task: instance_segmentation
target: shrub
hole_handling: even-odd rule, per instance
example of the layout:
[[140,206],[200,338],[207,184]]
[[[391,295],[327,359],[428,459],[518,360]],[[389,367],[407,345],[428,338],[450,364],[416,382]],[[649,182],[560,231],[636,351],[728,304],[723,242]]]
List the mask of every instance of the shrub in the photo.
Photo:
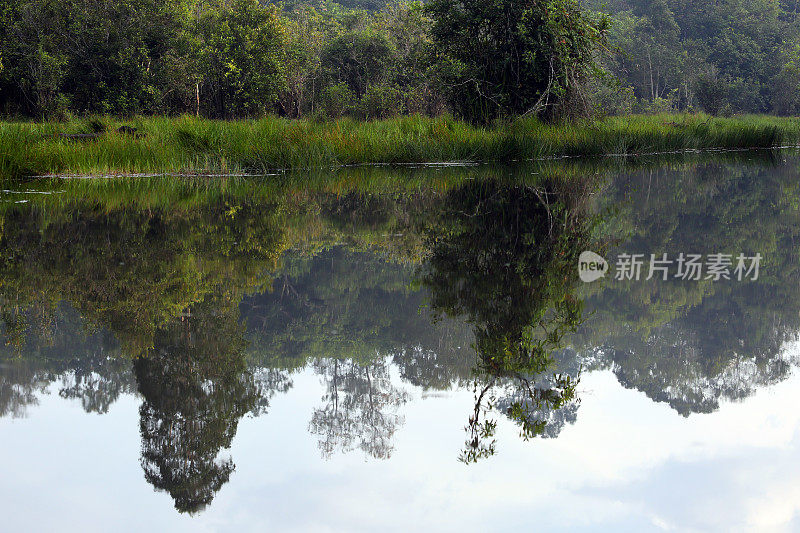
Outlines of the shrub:
[[400,114],[403,112],[403,93],[398,89],[394,87],[385,85],[370,85],[361,100],[359,105],[362,117],[366,119],[381,119]]

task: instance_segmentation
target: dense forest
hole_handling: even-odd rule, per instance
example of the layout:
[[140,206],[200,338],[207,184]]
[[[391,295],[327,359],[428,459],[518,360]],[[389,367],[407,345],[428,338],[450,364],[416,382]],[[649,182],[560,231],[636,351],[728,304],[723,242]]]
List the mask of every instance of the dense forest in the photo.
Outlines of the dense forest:
[[333,118],[346,115],[364,119],[383,118],[399,114],[451,114],[478,122],[519,115],[536,115],[546,119],[589,115],[701,110],[713,114],[751,113],[800,114],[800,33],[798,0],[722,0],[699,2],[680,0],[615,0],[609,3],[552,0],[545,2],[502,0],[430,0],[426,3],[366,1],[265,3],[254,0],[68,0],[0,0],[0,114],[11,117],[58,118],[87,114],[194,114],[214,118],[241,118],[276,114],[288,117]]

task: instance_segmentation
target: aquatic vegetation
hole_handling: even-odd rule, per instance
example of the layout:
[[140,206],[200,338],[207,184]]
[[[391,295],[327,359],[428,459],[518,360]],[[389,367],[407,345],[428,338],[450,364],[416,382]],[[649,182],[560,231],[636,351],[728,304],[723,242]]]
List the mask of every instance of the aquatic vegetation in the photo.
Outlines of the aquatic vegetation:
[[366,122],[345,118],[332,121],[291,120],[272,117],[258,120],[216,121],[185,116],[178,118],[138,118],[125,122],[105,117],[70,122],[0,123],[0,181],[47,175],[212,174],[261,174],[290,169],[313,169],[372,164],[394,165],[451,162],[505,162],[545,158],[591,156],[621,156],[639,158],[658,153],[724,149],[772,148],[800,141],[800,119],[752,116],[724,119],[698,114],[614,117],[596,121],[578,121],[567,124],[546,124],[534,119],[523,119],[479,128],[446,116],[435,118],[412,116]]

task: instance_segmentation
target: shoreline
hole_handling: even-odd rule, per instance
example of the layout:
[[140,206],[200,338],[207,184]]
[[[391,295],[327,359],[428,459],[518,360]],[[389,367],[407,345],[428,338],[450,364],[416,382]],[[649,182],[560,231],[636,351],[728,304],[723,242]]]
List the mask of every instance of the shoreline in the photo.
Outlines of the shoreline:
[[800,145],[800,118],[784,118],[760,115],[720,118],[699,114],[674,115],[632,115],[551,125],[532,119],[520,119],[489,127],[476,127],[450,117],[407,116],[377,121],[363,122],[347,119],[325,122],[268,117],[261,119],[222,121],[183,117],[137,117],[127,120],[108,117],[93,117],[63,122],[0,122],[0,182],[40,177],[156,174],[197,175],[265,175],[297,170],[319,170],[358,166],[427,166],[434,167],[590,157],[638,158],[698,152],[785,149]]

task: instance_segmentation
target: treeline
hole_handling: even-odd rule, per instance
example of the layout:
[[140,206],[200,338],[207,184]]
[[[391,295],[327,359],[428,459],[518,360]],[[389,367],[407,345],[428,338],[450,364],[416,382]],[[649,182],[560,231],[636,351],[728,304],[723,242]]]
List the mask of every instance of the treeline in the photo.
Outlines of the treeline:
[[800,45],[796,0],[723,0],[699,4],[678,0],[618,0],[593,10],[575,0],[532,1],[432,0],[421,2],[368,0],[272,3],[255,0],[0,0],[0,113],[6,116],[61,118],[74,114],[194,114],[214,118],[241,118],[276,114],[292,118],[353,116],[365,120],[403,114],[452,114],[480,123],[504,116],[535,115],[545,118],[672,110],[703,110],[714,114],[740,112],[800,113]]
[[378,10],[352,9],[333,3],[277,5],[250,0],[75,0],[0,0],[0,111],[7,116],[57,117],[71,114],[170,114],[189,113],[216,118],[251,117],[274,113],[289,117],[349,115],[366,119],[417,113],[436,115],[450,110],[476,122],[528,111],[543,113],[564,112],[587,78],[593,49],[605,33],[602,22],[584,18],[575,0],[552,0],[549,5],[503,0],[500,10],[477,0],[455,3],[448,0],[391,3]]
[[[605,99],[616,112],[653,112],[697,109],[721,115],[740,112],[800,115],[800,3],[796,0],[714,0],[698,1],[682,0],[612,0],[602,5],[613,14],[609,39],[616,52],[605,61],[608,69],[618,77],[623,91]],[[599,10],[601,1],[592,0]]]

